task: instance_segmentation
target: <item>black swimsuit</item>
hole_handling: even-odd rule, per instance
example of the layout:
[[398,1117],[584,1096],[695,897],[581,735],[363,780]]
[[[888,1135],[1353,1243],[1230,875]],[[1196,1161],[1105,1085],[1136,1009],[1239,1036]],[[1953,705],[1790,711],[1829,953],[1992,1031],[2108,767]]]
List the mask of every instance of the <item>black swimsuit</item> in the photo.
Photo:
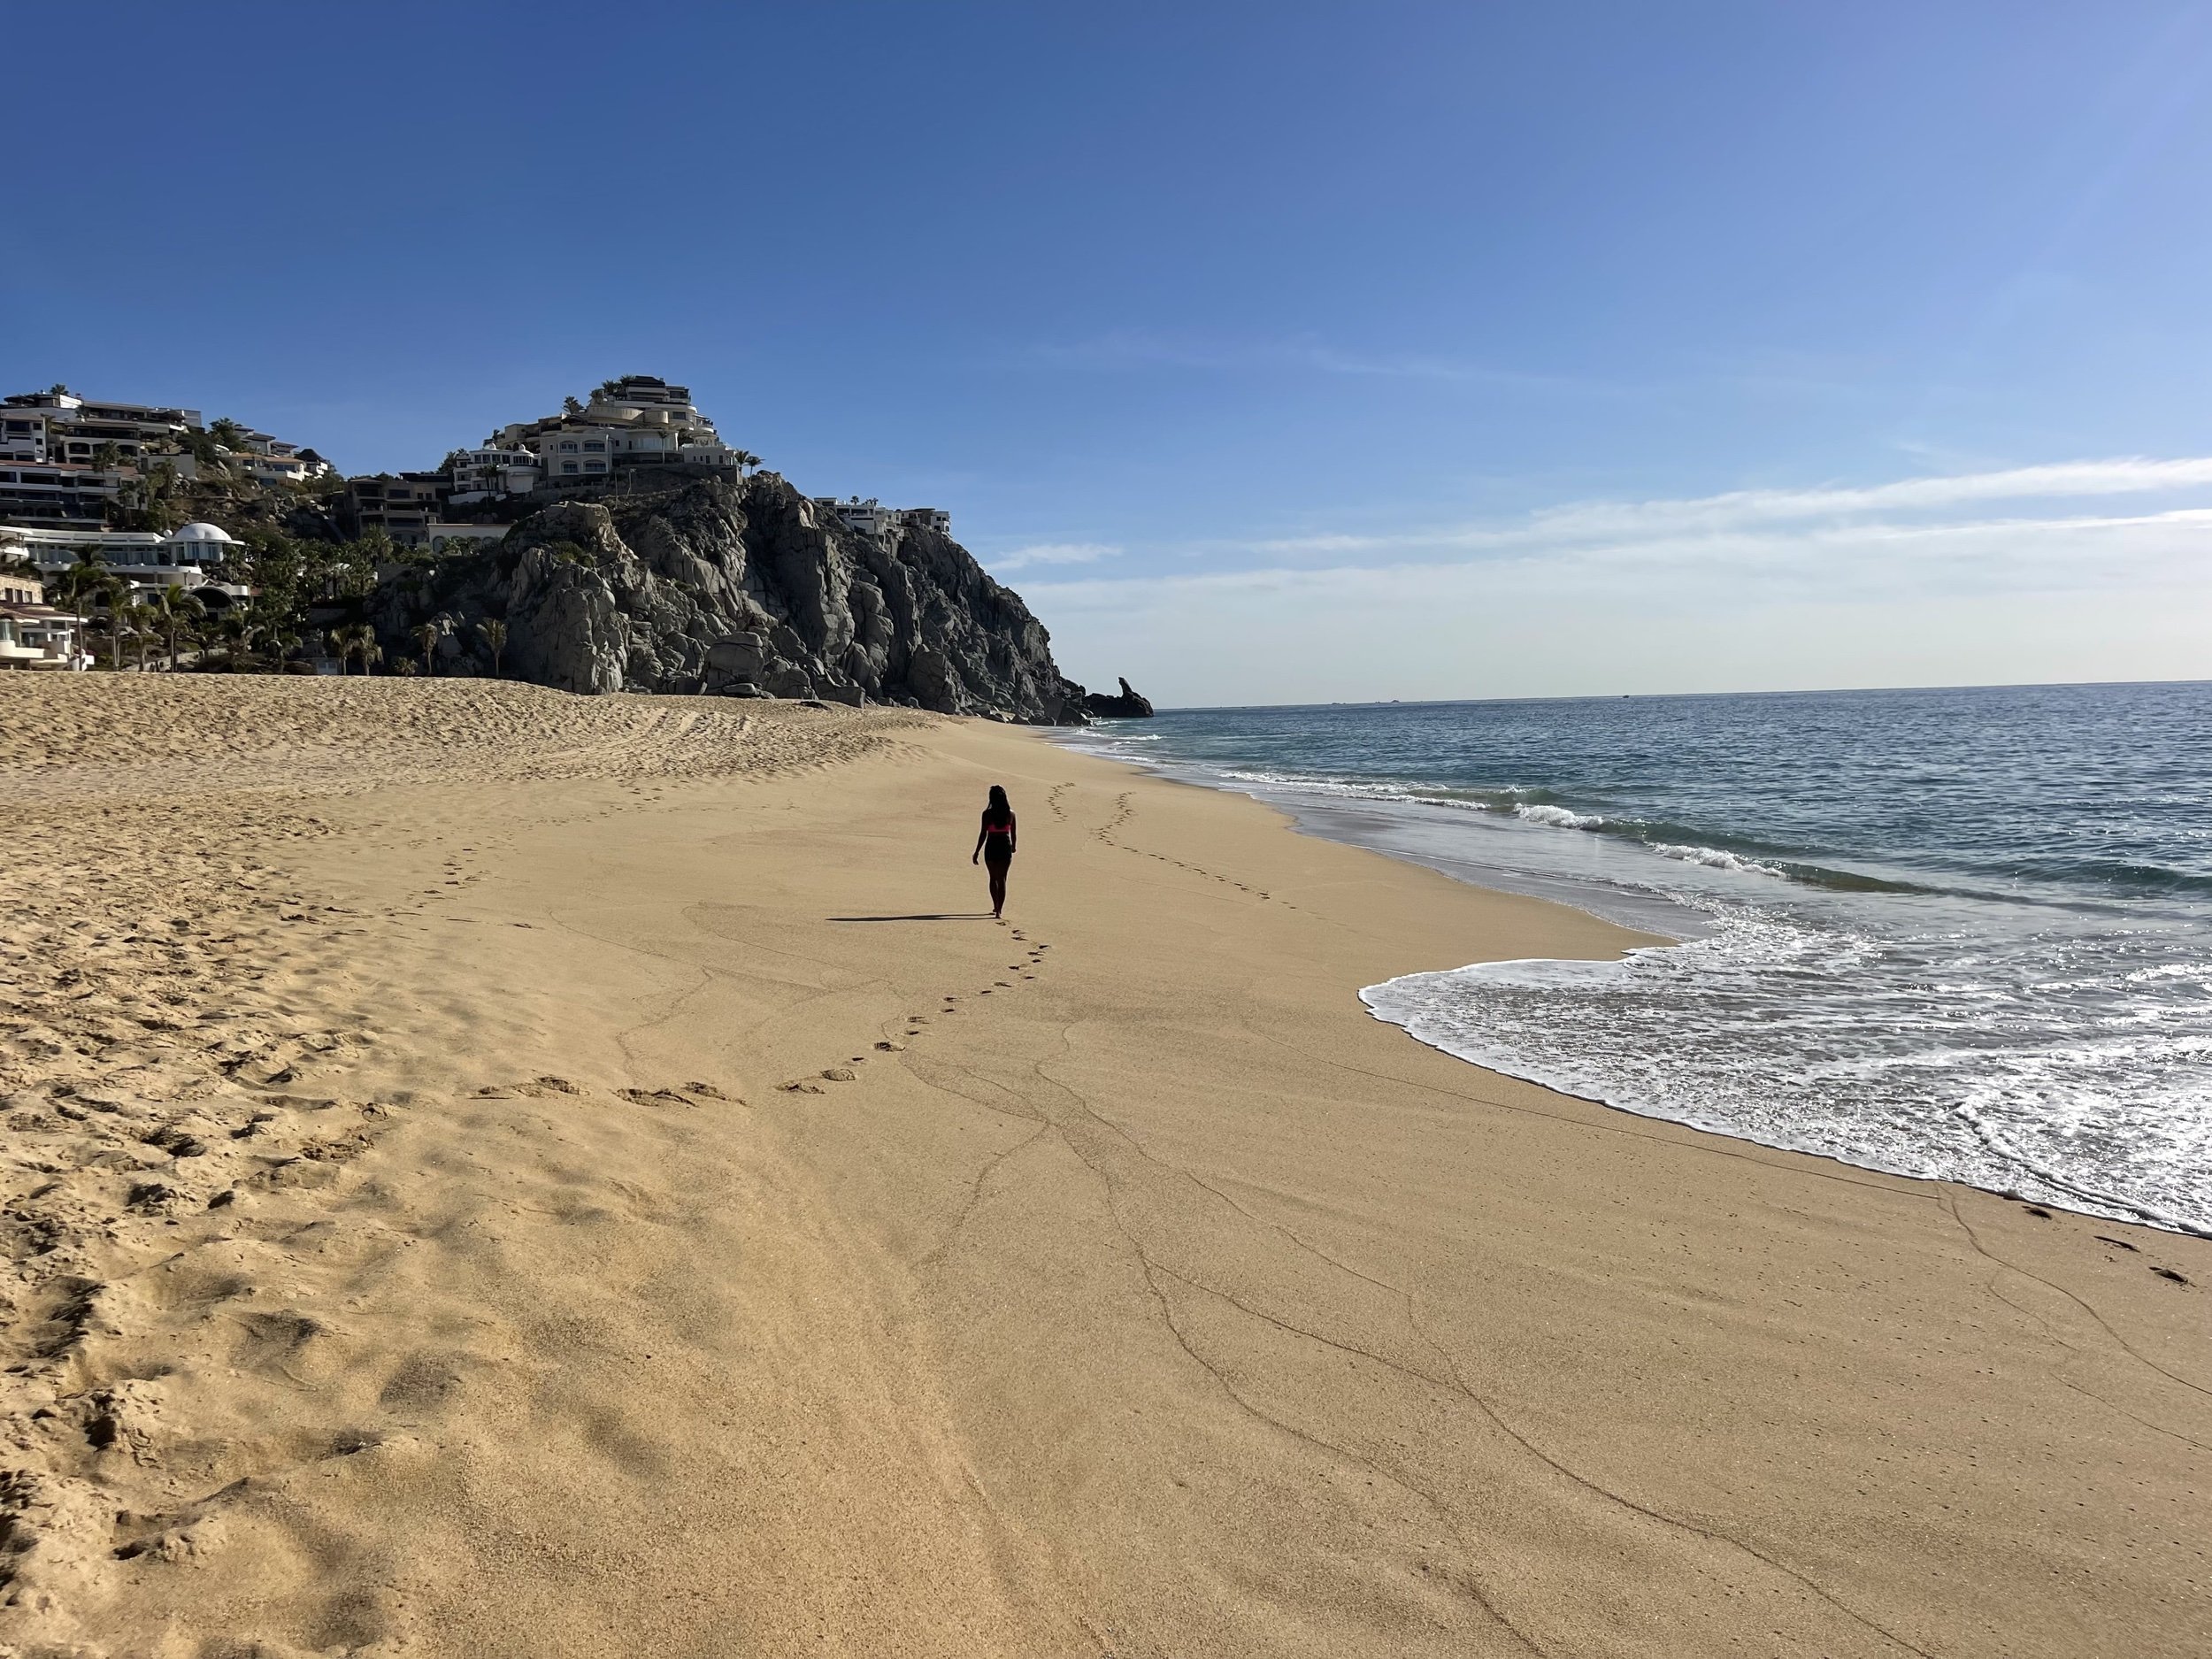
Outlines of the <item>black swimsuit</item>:
[[1014,819],[1010,817],[1002,823],[993,823],[987,817],[982,826],[985,841],[983,854],[985,862],[989,864],[1009,864],[1013,856]]

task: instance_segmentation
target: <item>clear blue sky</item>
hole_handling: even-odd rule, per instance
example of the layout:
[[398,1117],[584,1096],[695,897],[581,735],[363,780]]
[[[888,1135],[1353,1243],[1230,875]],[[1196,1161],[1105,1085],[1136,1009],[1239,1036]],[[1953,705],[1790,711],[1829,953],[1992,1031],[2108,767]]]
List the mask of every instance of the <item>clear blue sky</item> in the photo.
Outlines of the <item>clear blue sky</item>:
[[950,508],[959,537],[1033,602],[1078,678],[1130,677],[1172,702],[2212,674],[2212,16],[2177,4],[1483,4],[1043,5],[0,5],[0,104],[20,137],[0,259],[0,378],[221,412],[318,447],[350,472],[419,465],[613,373],[686,380],[726,434],[809,489]]

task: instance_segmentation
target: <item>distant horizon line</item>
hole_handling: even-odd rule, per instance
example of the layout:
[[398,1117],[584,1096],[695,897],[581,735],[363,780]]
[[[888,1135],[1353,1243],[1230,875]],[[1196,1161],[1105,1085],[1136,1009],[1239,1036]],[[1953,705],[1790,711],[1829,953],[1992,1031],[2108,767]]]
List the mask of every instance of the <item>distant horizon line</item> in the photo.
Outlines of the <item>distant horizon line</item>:
[[[1686,692],[1630,692],[1429,698],[1396,698],[1259,703],[1239,703],[1164,705],[1156,708],[1155,716],[1171,713],[1297,710],[1336,708],[1447,707],[1512,703],[1600,702],[1805,696],[1871,696],[1945,691],[2086,690],[2147,687],[2212,686],[2212,676],[2131,680],[1973,682],[1870,687],[1849,687]],[[1125,717],[1133,721],[1148,717]]]

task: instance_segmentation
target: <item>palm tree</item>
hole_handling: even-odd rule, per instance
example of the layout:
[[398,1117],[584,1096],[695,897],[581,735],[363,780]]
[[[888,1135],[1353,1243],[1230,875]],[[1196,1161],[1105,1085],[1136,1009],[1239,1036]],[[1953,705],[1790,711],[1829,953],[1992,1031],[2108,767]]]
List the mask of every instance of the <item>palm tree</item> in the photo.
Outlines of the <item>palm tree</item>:
[[79,578],[75,585],[81,595],[88,594],[96,604],[104,605],[104,629],[111,641],[112,671],[119,672],[121,665],[121,648],[125,629],[121,616],[128,592],[128,584],[102,569],[94,573],[86,573],[85,567],[81,566],[68,573]]
[[154,608],[166,638],[169,667],[173,672],[176,667],[180,637],[189,633],[194,622],[206,615],[205,606],[198,598],[181,587],[165,584],[154,593]]
[[426,676],[434,673],[433,651],[442,634],[434,623],[426,622],[414,627],[411,632],[411,636],[421,653],[422,662],[422,672]]
[[218,626],[225,643],[227,665],[234,672],[239,656],[250,639],[251,629],[243,618],[234,613],[222,616]]
[[155,604],[136,601],[126,606],[120,614],[137,642],[137,669],[142,674],[147,672],[149,644],[157,635],[162,615]]
[[71,601],[79,635],[82,634],[87,617],[85,600],[103,589],[111,579],[96,546],[86,545],[75,549],[76,564],[63,572],[57,585]]
[[477,631],[493,655],[495,677],[500,677],[502,655],[508,640],[507,624],[497,618],[488,618],[477,623]]
[[111,647],[111,670],[119,672],[121,667],[122,641],[128,629],[123,617],[124,606],[111,602],[104,617],[99,619]]
[[342,677],[347,673],[347,665],[351,651],[350,629],[339,628],[328,631],[324,637],[328,648],[340,662]]
[[734,457],[742,476],[748,468],[760,465],[762,457],[757,455],[741,449],[734,451]]
[[348,657],[357,657],[362,663],[365,675],[371,672],[373,664],[382,659],[383,653],[373,629],[366,623],[355,623],[335,632],[332,637],[340,650],[342,664]]

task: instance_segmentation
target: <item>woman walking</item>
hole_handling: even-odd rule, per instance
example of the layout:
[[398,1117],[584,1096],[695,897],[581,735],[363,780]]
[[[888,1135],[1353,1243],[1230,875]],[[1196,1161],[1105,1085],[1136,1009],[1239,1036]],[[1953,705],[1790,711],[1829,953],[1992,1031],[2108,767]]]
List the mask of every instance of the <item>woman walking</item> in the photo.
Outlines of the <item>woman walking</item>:
[[972,863],[982,862],[987,869],[994,918],[1000,918],[1005,900],[1007,876],[1016,849],[1016,820],[1003,787],[995,785],[990,787],[988,803],[982,814],[981,826]]

